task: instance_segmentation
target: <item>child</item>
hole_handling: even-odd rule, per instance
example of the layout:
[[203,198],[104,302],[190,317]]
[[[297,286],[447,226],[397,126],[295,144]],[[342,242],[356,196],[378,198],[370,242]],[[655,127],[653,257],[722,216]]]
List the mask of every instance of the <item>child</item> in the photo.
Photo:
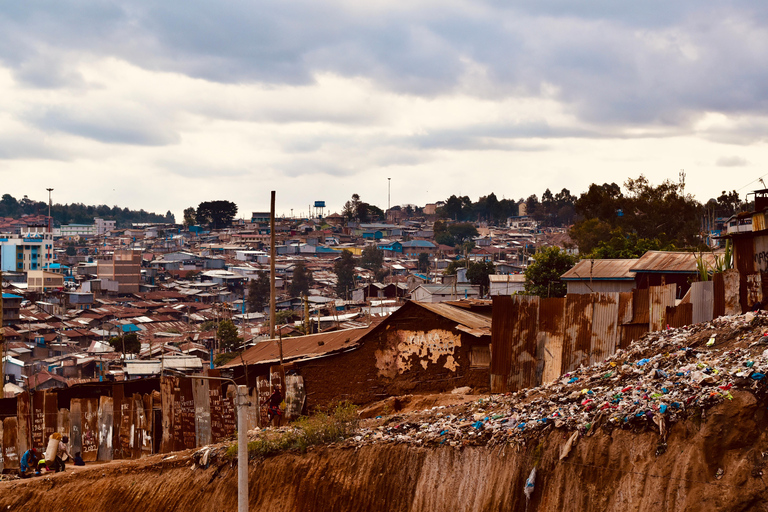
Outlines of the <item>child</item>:
[[74,461],[74,465],[77,466],[85,466],[85,463],[81,456],[81,452],[76,452],[75,454]]

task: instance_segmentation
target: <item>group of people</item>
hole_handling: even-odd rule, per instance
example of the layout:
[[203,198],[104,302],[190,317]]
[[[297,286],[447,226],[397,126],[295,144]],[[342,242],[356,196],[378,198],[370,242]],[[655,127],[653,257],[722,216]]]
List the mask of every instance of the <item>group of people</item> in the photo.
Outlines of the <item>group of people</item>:
[[80,452],[76,452],[74,458],[70,454],[68,444],[69,440],[67,436],[63,436],[58,442],[54,453],[49,453],[47,456],[49,460],[46,460],[46,454],[39,452],[34,448],[27,450],[22,456],[20,462],[20,474],[21,478],[26,478],[32,471],[37,476],[41,475],[43,470],[56,472],[65,471],[65,462],[71,459],[75,466],[84,466],[85,463],[81,456]]

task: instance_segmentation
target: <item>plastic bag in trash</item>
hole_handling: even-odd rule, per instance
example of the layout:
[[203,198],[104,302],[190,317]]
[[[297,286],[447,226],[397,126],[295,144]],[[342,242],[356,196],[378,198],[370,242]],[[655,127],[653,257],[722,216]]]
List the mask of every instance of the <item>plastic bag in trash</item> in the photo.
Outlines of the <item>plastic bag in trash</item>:
[[525,483],[524,493],[528,501],[533,493],[535,483],[536,473],[536,468],[534,467]]

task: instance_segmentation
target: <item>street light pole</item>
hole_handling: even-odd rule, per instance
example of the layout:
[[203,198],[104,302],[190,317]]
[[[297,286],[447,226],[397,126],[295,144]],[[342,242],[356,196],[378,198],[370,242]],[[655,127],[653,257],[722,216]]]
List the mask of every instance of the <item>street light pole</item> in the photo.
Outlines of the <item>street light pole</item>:
[[49,198],[48,219],[48,232],[52,234],[52,228],[51,209],[52,205],[51,196],[51,192],[55,189],[51,188],[46,188],[49,194]]
[[391,208],[390,200],[391,198],[391,177],[388,177],[388,212]]

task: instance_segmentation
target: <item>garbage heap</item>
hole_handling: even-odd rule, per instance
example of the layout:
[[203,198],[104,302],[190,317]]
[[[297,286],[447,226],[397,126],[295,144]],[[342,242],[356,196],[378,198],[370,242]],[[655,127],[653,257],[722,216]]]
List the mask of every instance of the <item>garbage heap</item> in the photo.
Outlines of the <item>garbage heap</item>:
[[689,416],[699,415],[705,420],[707,408],[732,399],[734,390],[749,390],[758,395],[765,394],[768,369],[768,313],[756,312],[738,316],[721,317],[707,323],[649,333],[625,350],[619,350],[605,361],[564,374],[558,381],[537,387],[503,395],[493,395],[459,406],[440,406],[406,415],[379,416],[374,424],[365,427],[344,443],[358,446],[370,443],[406,443],[416,445],[447,445],[459,448],[470,445],[523,444],[553,429],[562,429],[571,435],[564,448],[566,456],[572,442],[580,435],[590,435],[599,429],[659,430],[660,438],[657,455],[666,449],[666,435],[671,425]]

